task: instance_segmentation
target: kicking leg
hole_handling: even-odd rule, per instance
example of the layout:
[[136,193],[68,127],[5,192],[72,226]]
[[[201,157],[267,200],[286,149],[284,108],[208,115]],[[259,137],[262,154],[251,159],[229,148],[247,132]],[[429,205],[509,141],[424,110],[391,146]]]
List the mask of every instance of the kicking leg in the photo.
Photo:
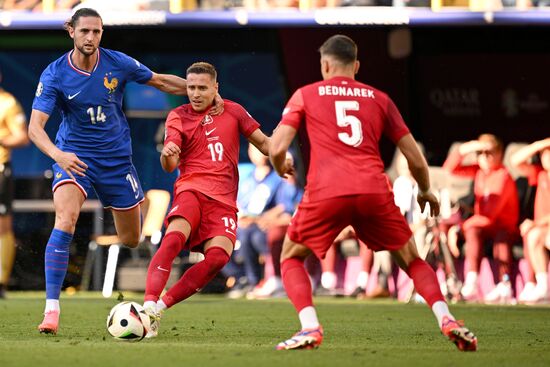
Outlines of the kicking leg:
[[165,287],[170,275],[173,261],[183,248],[191,231],[191,226],[187,220],[181,217],[175,217],[169,224],[165,235],[158,250],[153,257],[149,265],[148,269],[145,294],[145,299],[144,307],[147,308],[155,307],[156,303]]
[[473,333],[456,321],[450,312],[440,289],[435,272],[428,264],[419,257],[413,237],[412,236],[401,249],[391,252],[393,257],[401,268],[406,271],[409,276],[413,281],[417,291],[426,301],[431,308],[437,320],[443,334],[447,336],[460,350],[467,351],[475,351],[477,347],[477,339]]

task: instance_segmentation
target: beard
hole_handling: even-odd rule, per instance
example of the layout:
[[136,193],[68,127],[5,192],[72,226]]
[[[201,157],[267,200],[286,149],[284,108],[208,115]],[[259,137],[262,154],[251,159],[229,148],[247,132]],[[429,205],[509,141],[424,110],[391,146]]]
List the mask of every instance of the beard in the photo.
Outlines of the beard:
[[97,48],[98,47],[87,48],[86,49],[84,45],[80,46],[76,46],[76,47],[79,51],[81,53],[86,56],[90,56],[94,54],[96,52]]

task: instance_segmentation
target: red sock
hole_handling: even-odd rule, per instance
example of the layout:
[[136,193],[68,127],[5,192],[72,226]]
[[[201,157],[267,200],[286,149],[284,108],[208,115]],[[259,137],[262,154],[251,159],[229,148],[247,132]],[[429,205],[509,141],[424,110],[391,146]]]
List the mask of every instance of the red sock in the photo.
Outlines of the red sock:
[[161,245],[151,260],[148,270],[146,284],[145,297],[145,301],[157,301],[168,280],[172,266],[172,262],[182,249],[186,241],[186,236],[182,233],[178,231],[174,231],[166,234],[162,241]]
[[408,266],[407,273],[413,281],[416,290],[425,300],[431,308],[434,303],[438,301],[445,301],[444,297],[441,292],[435,272],[433,270],[424,260],[417,258]]
[[297,258],[290,258],[285,260],[281,264],[281,270],[283,283],[288,296],[295,308],[299,313],[304,307],[313,306],[311,282],[305,269],[304,261]]
[[205,254],[205,259],[189,268],[175,285],[174,284],[162,298],[162,301],[169,307],[191,296],[197,292],[213,279],[216,274],[229,262],[230,256],[221,247],[211,247]]

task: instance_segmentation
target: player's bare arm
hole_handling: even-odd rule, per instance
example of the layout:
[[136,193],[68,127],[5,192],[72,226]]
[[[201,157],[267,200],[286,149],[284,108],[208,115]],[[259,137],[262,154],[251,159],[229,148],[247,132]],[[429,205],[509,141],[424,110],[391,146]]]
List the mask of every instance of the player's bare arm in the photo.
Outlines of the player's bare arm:
[[150,80],[146,84],[154,87],[166,93],[177,95],[187,95],[187,83],[186,79],[180,77],[175,75],[167,74],[159,74],[153,72]]
[[257,129],[248,137],[248,141],[256,147],[260,152],[266,156],[270,155],[269,154],[270,138],[263,133],[260,129]]
[[520,149],[516,152],[510,157],[510,162],[513,166],[517,167],[521,167],[522,165],[526,164],[529,159],[536,154],[541,151],[547,148],[550,148],[550,138],[545,138],[547,139],[540,140],[526,146]]
[[491,144],[487,142],[477,140],[473,140],[465,143],[461,144],[459,148],[459,152],[462,156],[479,151],[488,150],[492,148]]
[[180,147],[176,144],[172,142],[168,142],[163,148],[161,152],[160,160],[163,170],[170,173],[174,171],[177,167],[179,163],[179,156],[181,152]]
[[287,175],[291,175],[294,174],[294,169],[293,162],[287,158],[288,149],[292,142],[297,132],[295,128],[287,125],[280,125],[274,132],[271,138],[269,153],[270,160],[277,173],[282,177],[287,178]]
[[88,166],[75,155],[77,154],[62,151],[54,145],[45,131],[44,127],[50,116],[43,112],[33,109],[31,115],[28,132],[29,137],[38,148],[44,153],[53,159],[62,169],[66,171],[69,176],[74,180],[75,179],[74,174],[85,176],[85,172]]
[[16,124],[17,128],[11,130],[9,135],[0,140],[0,146],[10,149],[21,147],[29,143],[29,138],[27,132],[25,123],[20,123],[22,124],[17,125]]
[[[177,95],[188,95],[187,90],[187,83],[186,79],[180,77],[175,75],[167,74],[159,74],[153,72],[152,77],[146,84],[154,87],[166,93]],[[223,113],[224,107],[224,102],[222,98],[219,94],[216,94],[213,105],[209,112],[212,115],[218,115]]]
[[430,185],[428,165],[413,136],[410,133],[401,138],[397,144],[398,147],[405,157],[411,172],[418,185],[419,189],[417,200],[422,211],[424,211],[426,204],[430,203],[430,215],[435,216],[439,215],[439,202],[435,195],[431,192]]

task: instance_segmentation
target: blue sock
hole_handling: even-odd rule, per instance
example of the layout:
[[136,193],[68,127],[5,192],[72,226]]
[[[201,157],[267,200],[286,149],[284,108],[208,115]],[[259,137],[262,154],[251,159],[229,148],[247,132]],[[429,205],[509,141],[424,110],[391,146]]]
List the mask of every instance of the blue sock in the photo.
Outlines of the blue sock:
[[45,253],[45,266],[46,288],[46,299],[53,299],[58,300],[65,276],[67,271],[69,260],[69,248],[73,235],[54,228],[48,241]]

